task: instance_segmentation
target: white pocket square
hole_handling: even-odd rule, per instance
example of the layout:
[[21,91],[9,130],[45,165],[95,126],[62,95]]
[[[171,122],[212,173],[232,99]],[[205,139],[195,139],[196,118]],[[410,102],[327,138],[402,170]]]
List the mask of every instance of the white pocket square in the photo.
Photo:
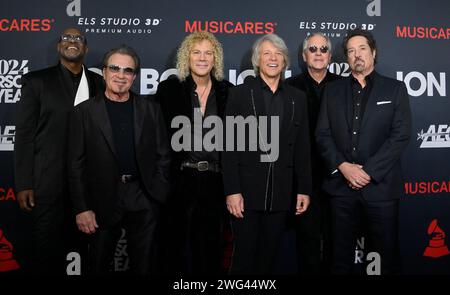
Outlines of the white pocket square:
[[392,101],[388,100],[390,101],[379,101],[378,100],[377,105],[388,104],[392,103]]

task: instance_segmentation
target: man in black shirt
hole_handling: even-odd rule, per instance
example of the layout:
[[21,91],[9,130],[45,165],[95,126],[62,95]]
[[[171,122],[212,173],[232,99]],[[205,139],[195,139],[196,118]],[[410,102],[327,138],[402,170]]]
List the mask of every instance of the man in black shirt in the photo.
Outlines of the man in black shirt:
[[305,92],[308,100],[308,112],[310,129],[313,185],[312,198],[309,210],[300,216],[296,216],[294,223],[296,229],[297,243],[297,250],[298,272],[301,274],[317,274],[327,271],[330,253],[329,240],[329,200],[321,188],[322,182],[324,176],[323,169],[323,164],[316,145],[314,137],[314,133],[317,123],[321,100],[321,95],[326,84],[331,81],[337,80],[341,77],[328,71],[328,66],[331,60],[332,45],[330,39],[322,33],[313,33],[304,39],[301,54],[307,68],[303,73],[285,80],[287,83]]
[[380,256],[381,274],[390,274],[398,272],[398,212],[399,200],[403,191],[401,156],[408,143],[410,137],[411,117],[408,94],[404,83],[378,74],[375,70],[377,50],[375,40],[370,32],[359,29],[348,31],[343,46],[351,71],[350,77],[329,83],[325,88],[316,131],[316,135],[319,151],[325,162],[326,176],[323,187],[326,192],[331,195],[332,228],[333,236],[333,252],[332,273],[341,274],[349,274],[353,272],[356,240],[359,228],[364,221],[367,225],[365,236],[369,244],[368,251],[376,251]]
[[31,213],[33,220],[31,269],[34,274],[65,273],[63,248],[71,248],[67,251],[79,250],[72,248],[77,241],[76,235],[70,234],[69,216],[70,212],[67,181],[67,139],[69,132],[69,116],[75,105],[99,93],[103,87],[101,76],[87,70],[83,63],[84,57],[88,50],[87,41],[81,31],[75,28],[68,28],[61,34],[57,47],[59,58],[58,65],[26,74],[22,78],[22,94],[17,113],[16,124],[15,151],[15,186],[17,194],[17,199],[22,210]]
[[191,127],[183,147],[172,145],[171,185],[171,193],[164,216],[166,220],[161,231],[164,241],[161,247],[161,269],[166,274],[217,274],[222,271],[223,243],[223,222],[226,211],[224,204],[223,184],[219,150],[206,148],[205,140],[212,127],[205,127],[207,120],[223,118],[228,91],[232,84],[223,79],[223,53],[221,44],[213,34],[206,32],[195,32],[185,37],[181,44],[177,56],[177,63],[178,76],[164,81],[159,84],[156,97],[161,106],[168,133],[175,142],[176,135],[183,129],[172,123],[175,118],[184,117]]
[[[262,37],[256,41],[253,47],[252,62],[257,78],[249,77],[243,84],[231,89],[226,109],[227,120],[239,117],[254,119],[258,126],[255,128],[244,126],[249,131],[245,138],[250,146],[255,141],[259,141],[259,149],[234,146],[231,150],[228,143],[222,157],[223,174],[227,208],[231,215],[234,246],[230,274],[268,274],[275,273],[280,243],[291,207],[295,206],[297,214],[303,214],[307,209],[310,202],[311,183],[309,129],[306,97],[303,93],[283,81],[284,72],[289,65],[288,50],[283,40],[274,33]],[[230,129],[242,128],[238,126],[227,126],[226,142],[237,142]],[[275,144],[278,148],[276,154],[274,150]],[[267,149],[269,141],[271,149]],[[264,119],[267,124],[263,124]]]
[[109,51],[105,56],[103,62],[103,74],[107,89],[94,98],[79,105],[72,115],[69,146],[69,185],[76,215],[76,222],[79,230],[91,236],[89,264],[91,274],[103,274],[107,273],[114,254],[116,244],[121,235],[121,228],[125,227],[128,244],[128,252],[130,260],[130,271],[135,274],[147,274],[152,271],[154,238],[160,207],[165,201],[169,187],[168,178],[170,162],[169,157],[169,149],[163,117],[157,103],[129,91],[139,69],[139,58],[133,48],[124,45]]

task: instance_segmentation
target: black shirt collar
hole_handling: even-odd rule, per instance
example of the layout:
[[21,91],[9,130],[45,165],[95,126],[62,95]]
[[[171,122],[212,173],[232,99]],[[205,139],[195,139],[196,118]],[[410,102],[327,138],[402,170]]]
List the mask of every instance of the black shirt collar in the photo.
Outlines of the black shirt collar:
[[324,77],[320,83],[315,80],[310,74],[308,70],[306,70],[306,76],[309,81],[315,85],[320,86],[324,84],[330,79],[331,73],[327,70],[325,77]]
[[65,73],[70,77],[73,79],[81,79],[83,72],[83,66],[82,69],[80,72],[81,73],[75,74],[68,69],[61,63],[59,63],[60,67],[64,73]]
[[[257,80],[259,80],[260,84],[262,90],[266,90],[272,92],[271,88],[268,85],[260,76],[257,76]],[[283,90],[284,86],[283,80],[280,79],[277,90],[274,92],[277,92]]]
[[[373,84],[374,77],[376,76],[376,73],[374,69],[369,75],[365,76],[365,78],[364,78],[367,84]],[[351,73],[352,81],[354,83],[358,83],[359,85],[359,82]]]
[[[187,76],[185,81],[186,81],[188,86],[191,91],[195,91],[197,87],[197,85],[194,80],[192,76],[193,75],[188,75],[190,76]],[[214,77],[215,76],[211,76],[211,82],[212,84],[211,91],[213,91],[216,81]]]

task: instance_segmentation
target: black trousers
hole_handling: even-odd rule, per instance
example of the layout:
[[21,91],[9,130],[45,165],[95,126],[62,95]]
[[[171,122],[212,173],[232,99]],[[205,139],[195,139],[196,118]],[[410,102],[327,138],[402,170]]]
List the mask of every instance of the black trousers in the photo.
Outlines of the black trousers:
[[166,220],[161,229],[164,241],[160,247],[163,260],[160,262],[163,274],[220,274],[222,270],[222,263],[224,247],[223,234],[223,222],[225,214],[225,200],[221,173],[206,171],[199,171],[189,168],[184,168],[176,178],[173,185],[174,191],[165,209]]
[[331,236],[330,209],[330,203],[329,196],[324,192],[319,189],[315,189],[312,195],[311,202],[307,211],[300,215],[295,217],[296,240],[297,260],[298,274],[310,275],[325,274],[329,272],[331,252],[330,238]]
[[231,217],[231,225],[233,237],[233,251],[231,265],[229,273],[233,275],[252,274],[274,274],[278,257],[278,250],[286,227],[288,211],[268,212],[262,211],[244,210],[244,218],[239,218]]
[[137,275],[144,275],[151,274],[154,269],[153,263],[155,259],[154,255],[155,231],[160,211],[160,204],[150,199],[142,189],[138,180],[127,184],[119,184],[118,192],[122,200],[121,205],[117,209],[118,222],[112,226],[97,229],[95,234],[91,236],[89,251],[89,270],[90,274],[108,274],[112,269],[111,264],[113,260],[117,244],[122,234],[122,228],[126,230],[127,247],[127,251],[129,259],[130,273]]
[[398,272],[398,200],[371,202],[367,201],[360,195],[345,197],[335,197],[331,198],[332,218],[333,246],[333,251],[332,274],[351,274],[354,270],[356,240],[362,224],[366,224],[365,234],[368,244],[368,248],[364,250],[366,253],[375,251],[381,255],[381,274],[394,274]]
[[63,274],[64,259],[63,242],[63,222],[64,210],[62,198],[58,198],[54,203],[41,203],[39,200],[39,195],[34,198],[36,202],[32,212],[32,219],[33,223],[32,234],[31,260],[30,269],[33,274]]
[[32,239],[30,263],[26,268],[33,274],[42,275],[66,275],[66,267],[69,262],[66,261],[66,255],[70,252],[78,252],[81,256],[86,255],[87,243],[82,234],[78,231],[67,194],[57,195],[54,202],[42,202],[43,197],[35,194],[35,206],[32,211]]

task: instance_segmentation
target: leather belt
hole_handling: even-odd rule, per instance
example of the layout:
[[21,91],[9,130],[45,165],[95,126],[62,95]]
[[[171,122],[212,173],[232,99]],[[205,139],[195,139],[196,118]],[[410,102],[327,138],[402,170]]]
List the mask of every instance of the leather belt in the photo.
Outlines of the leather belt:
[[191,162],[183,162],[181,165],[181,170],[185,169],[183,168],[188,168],[195,169],[201,172],[206,171],[216,172],[220,172],[221,171],[219,163],[217,162],[200,161],[195,163]]
[[119,176],[119,181],[125,184],[128,183],[134,182],[134,181],[138,180],[138,177],[133,175],[123,175]]

